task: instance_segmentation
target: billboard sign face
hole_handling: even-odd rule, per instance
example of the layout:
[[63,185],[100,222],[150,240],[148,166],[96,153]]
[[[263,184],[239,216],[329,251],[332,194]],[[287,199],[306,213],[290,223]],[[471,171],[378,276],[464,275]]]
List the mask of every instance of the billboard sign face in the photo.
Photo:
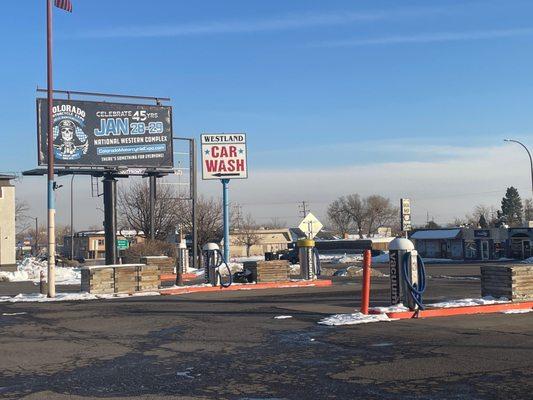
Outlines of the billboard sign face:
[[408,232],[406,231],[411,231],[412,227],[411,218],[411,213],[410,200],[408,199],[403,198],[400,203],[401,221],[401,231]]
[[[59,167],[98,167],[173,168],[172,133],[172,107],[164,106],[66,100],[54,100],[53,111],[54,163]],[[46,99],[37,99],[38,157],[38,165],[47,165],[47,136],[48,116]]]
[[204,180],[225,179],[246,179],[248,175],[247,157],[246,136],[244,133],[236,133],[232,134],[201,134],[201,140],[202,162],[202,176]]

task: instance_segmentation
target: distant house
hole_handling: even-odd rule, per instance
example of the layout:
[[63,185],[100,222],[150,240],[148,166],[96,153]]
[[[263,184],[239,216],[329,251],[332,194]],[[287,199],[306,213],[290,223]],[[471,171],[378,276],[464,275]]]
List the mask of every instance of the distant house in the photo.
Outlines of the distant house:
[[449,229],[439,229],[417,230],[410,235],[410,239],[414,241],[415,247],[422,257],[429,258],[436,258],[462,260],[493,260],[505,257],[506,253],[508,237],[507,229],[503,228],[480,229],[466,228],[451,228]]
[[275,252],[287,250],[293,239],[289,229],[260,229],[247,232],[231,231],[229,239],[231,257],[247,257],[247,247],[245,244],[247,235],[253,235],[256,243],[251,246],[249,250],[250,256],[256,256],[263,255],[267,252]]

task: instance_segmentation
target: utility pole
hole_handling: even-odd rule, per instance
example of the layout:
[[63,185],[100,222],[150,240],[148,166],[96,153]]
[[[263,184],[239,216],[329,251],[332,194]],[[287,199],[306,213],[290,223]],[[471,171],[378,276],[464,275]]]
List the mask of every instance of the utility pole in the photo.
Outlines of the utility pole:
[[300,211],[299,212],[303,217],[304,218],[306,217],[310,210],[309,209],[309,203],[306,201],[302,201],[300,205],[299,203],[299,207]]

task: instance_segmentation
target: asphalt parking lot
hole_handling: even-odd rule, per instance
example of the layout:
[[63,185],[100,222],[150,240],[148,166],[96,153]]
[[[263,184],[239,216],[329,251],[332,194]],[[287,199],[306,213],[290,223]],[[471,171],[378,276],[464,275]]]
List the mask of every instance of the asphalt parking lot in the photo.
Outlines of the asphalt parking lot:
[[[354,312],[360,300],[360,279],[336,278],[332,287],[210,293],[57,303],[0,303],[0,369],[0,397],[12,399],[119,399],[132,398],[155,399],[172,398],[199,399],[530,399],[533,374],[533,314],[497,314],[398,321],[349,326],[327,327],[316,323],[330,314]],[[480,271],[477,265],[429,266],[428,302],[452,298],[479,297],[479,281],[473,280]],[[389,280],[384,277],[372,280],[372,305],[387,305]],[[18,284],[1,283],[0,294],[5,295],[6,284],[16,293]],[[274,319],[279,315],[292,316],[286,319]]]

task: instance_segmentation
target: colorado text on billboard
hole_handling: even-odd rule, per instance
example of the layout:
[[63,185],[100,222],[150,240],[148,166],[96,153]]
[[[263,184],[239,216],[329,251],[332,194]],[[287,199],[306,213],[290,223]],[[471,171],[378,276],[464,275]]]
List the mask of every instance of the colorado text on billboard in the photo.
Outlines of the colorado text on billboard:
[[247,159],[246,136],[244,133],[234,133],[230,134],[201,134],[202,165],[202,176],[204,180],[223,179],[246,179],[248,176]]

